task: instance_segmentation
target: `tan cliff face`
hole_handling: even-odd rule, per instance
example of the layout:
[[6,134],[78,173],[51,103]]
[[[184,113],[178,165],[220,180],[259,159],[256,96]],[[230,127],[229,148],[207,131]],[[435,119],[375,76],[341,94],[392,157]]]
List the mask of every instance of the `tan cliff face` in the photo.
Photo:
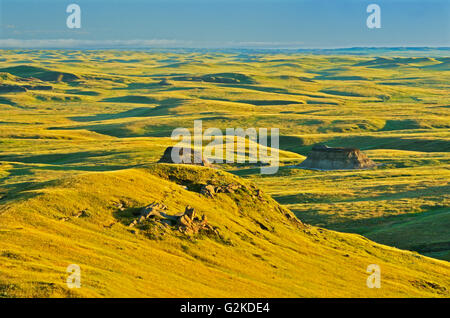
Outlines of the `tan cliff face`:
[[163,155],[158,162],[161,163],[175,163],[172,157],[172,152],[178,153],[181,161],[180,163],[198,165],[210,167],[211,165],[207,158],[203,158],[201,152],[188,147],[185,148],[181,147],[167,147]]
[[323,145],[315,145],[305,161],[300,164],[300,167],[309,169],[332,170],[355,169],[367,169],[376,167],[376,164],[358,149],[354,148],[334,148]]

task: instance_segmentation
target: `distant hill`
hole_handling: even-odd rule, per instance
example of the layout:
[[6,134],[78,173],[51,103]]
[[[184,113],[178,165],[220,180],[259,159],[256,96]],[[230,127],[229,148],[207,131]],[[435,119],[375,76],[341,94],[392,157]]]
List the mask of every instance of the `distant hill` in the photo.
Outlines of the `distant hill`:
[[35,78],[39,79],[43,81],[50,81],[54,82],[58,81],[67,82],[71,82],[80,79],[77,75],[69,73],[54,71],[44,68],[25,65],[18,65],[20,66],[9,67],[0,69],[0,72],[8,73],[12,75],[21,77],[26,78]]

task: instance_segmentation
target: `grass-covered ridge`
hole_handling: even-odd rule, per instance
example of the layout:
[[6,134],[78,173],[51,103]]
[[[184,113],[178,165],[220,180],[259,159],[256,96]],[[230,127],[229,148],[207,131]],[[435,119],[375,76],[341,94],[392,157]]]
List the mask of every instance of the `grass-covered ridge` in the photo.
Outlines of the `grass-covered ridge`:
[[[441,296],[442,286],[448,291],[450,248],[449,242],[450,178],[449,49],[425,52],[402,50],[377,50],[377,56],[357,55],[357,49],[320,55],[289,52],[141,51],[23,51],[3,50],[0,65],[0,211],[1,295],[141,296],[156,295],[163,289],[163,296],[216,295],[261,295],[296,296],[343,296],[358,295]],[[260,176],[260,166],[250,164],[223,164],[215,167],[224,172],[153,165],[173,142],[169,137],[176,127],[192,129],[194,120],[202,120],[204,128],[280,128],[280,171],[273,176]],[[135,211],[153,201],[168,201],[169,213],[182,213],[188,204],[195,206],[225,237],[206,236],[195,243],[184,240],[171,228],[163,236],[171,239],[148,240],[161,235],[146,230],[144,223],[140,234],[131,234],[128,227]],[[357,147],[379,165],[377,169],[364,171],[310,171],[297,168],[317,142],[333,147]],[[197,193],[208,176],[240,183],[251,182],[261,189],[270,204],[254,200],[250,192],[221,193],[213,199]],[[86,282],[92,289],[69,292],[64,284],[66,262],[78,262],[91,280]],[[303,223],[341,232],[358,234],[391,248],[382,247],[358,236],[311,228],[312,236],[290,227],[277,203],[293,212]],[[367,261],[380,262],[388,283],[378,292],[365,288]],[[237,213],[237,205],[245,203],[246,216]],[[180,274],[185,266],[190,269],[191,280]],[[125,211],[119,212],[120,199],[130,206]],[[74,217],[86,208],[88,216]],[[164,288],[172,278],[178,283]],[[148,265],[146,259],[162,260]],[[399,252],[395,248],[416,252]],[[420,255],[442,260],[433,261]],[[225,171],[242,178],[235,179]],[[154,290],[149,282],[156,281]]]
[[[0,212],[2,227],[0,233],[2,245],[0,290],[3,296],[107,296],[122,297],[137,296],[172,297],[235,296],[249,297],[350,296],[448,296],[449,279],[446,274],[450,269],[448,263],[380,245],[356,235],[338,233],[305,225],[297,221],[290,212],[250,183],[227,173],[208,168],[159,164],[145,168],[87,174],[46,183],[24,192],[15,200],[3,206]],[[189,204],[199,213],[206,216],[210,224],[218,229],[223,239],[205,236],[189,237],[171,230],[156,238],[147,236],[145,231],[128,227],[134,211],[153,202],[162,202],[167,206],[169,214],[178,214]],[[383,275],[383,289],[375,290],[366,288],[366,267],[370,264],[380,264]],[[82,289],[70,290],[65,286],[66,268],[69,264],[78,264],[82,269]],[[219,193],[212,198],[200,193],[198,186],[204,184],[224,185],[233,184],[242,187],[232,193]]]

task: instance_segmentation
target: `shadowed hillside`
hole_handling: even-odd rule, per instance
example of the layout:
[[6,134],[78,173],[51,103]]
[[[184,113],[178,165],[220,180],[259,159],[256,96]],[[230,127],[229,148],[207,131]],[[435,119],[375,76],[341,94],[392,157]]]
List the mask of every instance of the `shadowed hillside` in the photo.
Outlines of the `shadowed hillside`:
[[8,73],[15,76],[26,78],[35,78],[39,79],[43,81],[61,81],[68,82],[80,79],[79,77],[73,74],[63,72],[59,72],[50,70],[43,68],[24,65],[20,65],[22,66],[17,66],[5,68],[0,69],[1,73],[2,72]]

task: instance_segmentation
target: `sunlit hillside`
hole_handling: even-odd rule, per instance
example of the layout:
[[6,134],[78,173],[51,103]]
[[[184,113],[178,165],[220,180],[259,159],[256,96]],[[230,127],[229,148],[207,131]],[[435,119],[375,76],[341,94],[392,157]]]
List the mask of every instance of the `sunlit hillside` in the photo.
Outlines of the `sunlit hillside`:
[[[201,297],[247,296],[252,297],[349,297],[449,297],[450,287],[450,112],[450,52],[417,57],[413,53],[381,56],[355,55],[321,55],[290,53],[259,53],[255,51],[176,51],[156,52],[134,51],[2,51],[0,66],[0,296]],[[202,120],[203,128],[280,128],[280,170],[274,175],[260,175],[260,167],[250,164],[218,164],[211,168],[155,164],[167,148],[175,143],[170,137],[176,127],[193,128],[194,120]],[[374,170],[307,171],[298,167],[317,142],[336,147],[357,147],[379,165]],[[153,221],[131,229],[134,213],[154,201],[167,205],[169,215],[181,214],[189,204],[221,234],[187,235]],[[77,263],[82,268],[82,289],[66,288],[66,266]],[[382,271],[382,289],[367,288],[367,265],[379,264]],[[235,192],[207,196],[199,190],[206,184],[239,186]]]

